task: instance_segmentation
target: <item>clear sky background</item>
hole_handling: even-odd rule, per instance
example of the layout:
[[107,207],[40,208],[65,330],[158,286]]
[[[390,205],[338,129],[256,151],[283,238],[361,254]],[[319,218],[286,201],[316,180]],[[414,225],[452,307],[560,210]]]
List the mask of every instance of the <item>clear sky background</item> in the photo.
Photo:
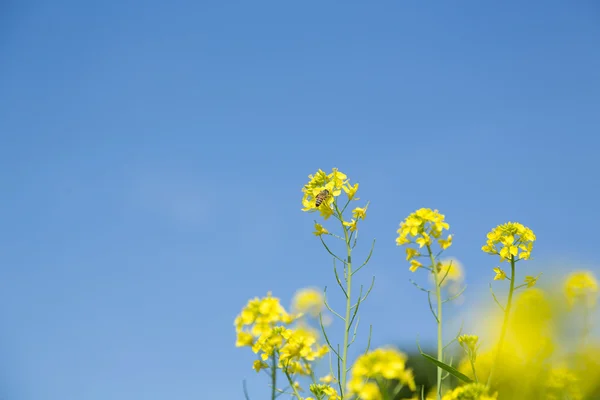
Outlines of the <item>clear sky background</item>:
[[[596,1],[419,2],[415,1],[348,2],[234,1],[5,1],[0,4],[0,397],[7,400],[242,399],[241,382],[245,377],[254,400],[265,397],[267,380],[251,371],[252,352],[234,347],[233,319],[248,299],[271,290],[287,306],[296,288],[334,284],[330,259],[312,233],[313,216],[300,212],[301,188],[310,173],[337,167],[360,185],[360,198],[371,202],[357,254],[364,254],[372,237],[378,240],[372,262],[358,280],[378,279],[371,298],[364,304],[363,323],[374,323],[373,344],[400,344],[412,350],[418,333],[424,343],[435,335],[425,297],[407,281],[413,276],[394,241],[399,221],[418,207],[433,207],[445,213],[456,239],[450,253],[465,265],[468,288],[462,305],[449,307],[450,316],[489,304],[487,288],[497,261],[479,250],[490,227],[516,219],[538,233],[534,256],[522,275],[546,271],[548,280],[583,265],[598,271],[600,88],[600,7]],[[363,329],[355,351],[366,343]]]

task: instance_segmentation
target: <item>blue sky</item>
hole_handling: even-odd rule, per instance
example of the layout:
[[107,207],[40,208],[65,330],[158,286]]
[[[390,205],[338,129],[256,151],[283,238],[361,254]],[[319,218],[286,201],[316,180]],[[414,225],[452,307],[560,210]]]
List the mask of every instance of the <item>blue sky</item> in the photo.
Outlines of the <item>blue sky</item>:
[[[488,230],[499,223],[517,219],[538,233],[534,257],[523,274],[545,271],[550,280],[582,265],[600,272],[596,229],[600,221],[597,154],[600,143],[600,8],[595,1],[466,2],[299,2],[135,1],[94,3],[32,1],[4,3],[0,13],[0,199],[0,394],[3,399],[241,399],[241,380],[246,378],[254,400],[266,394],[266,381],[249,369],[253,357],[248,350],[234,348],[233,319],[247,300],[271,290],[287,305],[297,287],[333,285],[330,259],[312,233],[313,216],[300,212],[301,187],[311,172],[338,167],[360,186],[360,198],[371,202],[358,254],[366,252],[368,238],[379,239],[372,262],[359,279],[378,278],[374,292],[364,307],[363,322],[374,324],[373,344],[399,343],[411,349],[418,333],[424,342],[433,339],[433,322],[424,297],[411,286],[404,254],[394,243],[398,222],[417,207],[433,207],[445,213],[456,239],[450,253],[465,265],[468,288],[463,305],[450,309],[450,315],[483,307],[490,301],[486,286],[497,261],[479,251]],[[365,343],[364,329],[356,350]]]

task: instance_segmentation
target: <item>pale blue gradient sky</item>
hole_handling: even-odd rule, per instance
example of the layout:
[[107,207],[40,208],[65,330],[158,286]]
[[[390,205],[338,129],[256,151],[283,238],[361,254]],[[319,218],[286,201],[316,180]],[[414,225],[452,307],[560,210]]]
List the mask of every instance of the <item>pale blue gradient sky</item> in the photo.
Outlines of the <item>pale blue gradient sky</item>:
[[[285,2],[149,1],[148,2],[6,1],[0,8],[0,314],[0,397],[9,400],[242,399],[241,380],[247,378],[254,400],[264,397],[267,382],[248,368],[254,355],[234,347],[233,318],[248,298],[272,291],[287,305],[297,287],[334,284],[330,260],[312,233],[313,216],[300,213],[300,189],[309,173],[337,166],[361,185],[361,198],[372,202],[360,237],[379,239],[374,258],[359,279],[377,275],[376,289],[364,307],[363,322],[375,324],[373,344],[403,343],[412,348],[417,333],[425,342],[433,337],[433,323],[424,297],[411,286],[404,254],[394,243],[398,222],[417,207],[433,207],[444,211],[456,237],[450,254],[464,263],[470,288],[459,311],[488,304],[487,285],[496,261],[479,250],[490,227],[508,220],[519,220],[539,234],[535,257],[524,274],[555,266],[555,277],[581,264],[599,266],[597,227],[600,221],[597,156],[600,138],[600,7],[595,1],[415,2]],[[356,350],[366,343],[364,329]],[[474,301],[480,291],[486,301]]]

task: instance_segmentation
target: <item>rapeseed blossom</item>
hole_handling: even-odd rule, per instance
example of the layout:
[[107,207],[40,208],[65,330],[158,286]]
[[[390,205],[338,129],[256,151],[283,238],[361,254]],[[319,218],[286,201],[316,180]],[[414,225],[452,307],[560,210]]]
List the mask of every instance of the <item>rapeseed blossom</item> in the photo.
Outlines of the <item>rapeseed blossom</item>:
[[519,223],[508,222],[495,228],[487,234],[487,243],[481,248],[484,252],[495,255],[499,255],[500,262],[520,259],[529,259],[536,237],[532,230]]
[[348,386],[348,393],[356,395],[358,399],[365,400],[378,399],[382,399],[381,390],[378,384],[384,380],[390,381],[394,380],[398,381],[400,385],[409,387],[411,391],[415,391],[416,387],[412,370],[406,368],[407,355],[397,350],[390,348],[379,348],[362,355],[356,360],[351,370],[351,376]]
[[567,301],[571,307],[578,302],[582,303],[587,307],[593,307],[596,303],[598,295],[598,283],[594,275],[591,271],[577,271],[570,274],[567,278],[564,285],[564,290]]
[[436,239],[442,249],[446,249],[452,245],[452,235],[449,235],[445,238],[442,237],[443,231],[449,229],[449,224],[444,221],[445,216],[437,211],[427,208],[421,208],[408,216],[405,220],[401,222],[400,227],[396,232],[399,234],[396,240],[397,245],[402,245],[412,243],[418,244],[419,248],[431,246],[433,239]]
[[305,288],[296,292],[292,301],[292,310],[297,313],[307,314],[316,317],[324,309],[324,297],[322,291],[312,288]]

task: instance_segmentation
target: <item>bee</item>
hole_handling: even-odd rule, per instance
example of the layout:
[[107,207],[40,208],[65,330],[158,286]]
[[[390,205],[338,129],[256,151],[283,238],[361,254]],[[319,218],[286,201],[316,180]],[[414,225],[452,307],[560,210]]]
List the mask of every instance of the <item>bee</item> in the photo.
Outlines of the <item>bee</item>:
[[315,198],[315,206],[318,208],[322,203],[324,201],[328,198],[330,193],[329,190],[325,189],[324,188]]

